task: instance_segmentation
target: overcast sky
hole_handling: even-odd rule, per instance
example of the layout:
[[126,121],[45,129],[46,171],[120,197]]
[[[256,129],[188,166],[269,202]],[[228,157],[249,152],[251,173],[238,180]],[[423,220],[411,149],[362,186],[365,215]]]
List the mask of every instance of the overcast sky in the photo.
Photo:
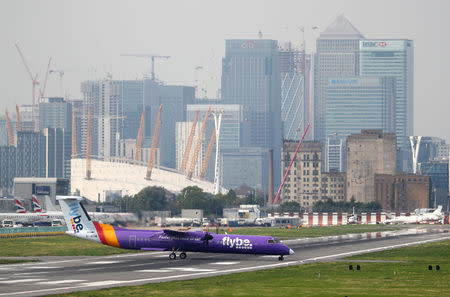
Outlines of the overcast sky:
[[[264,37],[281,41],[292,41],[295,45],[301,41],[299,27],[305,27],[307,50],[314,50],[315,38],[342,12],[366,38],[400,38],[411,39],[415,41],[414,131],[415,135],[440,136],[450,141],[450,43],[450,1],[375,0],[367,1],[358,0],[352,1],[327,0],[259,1],[230,0],[224,1],[205,0],[173,1],[124,1],[36,1],[2,0],[0,4],[0,103],[1,114],[5,107],[12,111],[15,104],[31,104],[31,80],[14,46],[18,42],[33,74],[38,73],[38,80],[43,83],[49,56],[53,58],[51,69],[64,69],[64,91],[71,98],[81,98],[80,82],[87,79],[103,78],[107,73],[111,73],[114,79],[139,79],[151,69],[147,59],[119,56],[128,53],[147,53],[171,56],[169,60],[158,60],[155,66],[156,77],[168,84],[182,84],[194,86],[198,80],[199,89],[207,89],[207,97],[216,97],[220,86],[221,60],[224,55],[225,39],[242,38],[257,38],[260,29]],[[58,74],[51,74],[48,80],[46,96],[59,96],[60,82]],[[318,32],[311,30],[311,26],[319,26]],[[195,70],[200,65],[203,69]]]

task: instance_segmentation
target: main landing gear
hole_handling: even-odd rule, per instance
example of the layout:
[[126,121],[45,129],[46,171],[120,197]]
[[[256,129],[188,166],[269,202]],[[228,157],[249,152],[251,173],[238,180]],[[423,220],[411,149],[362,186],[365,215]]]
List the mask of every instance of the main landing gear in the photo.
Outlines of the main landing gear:
[[283,255],[280,255],[278,258],[279,261],[283,261],[284,259]]
[[[171,252],[173,253],[169,254],[169,259],[171,260],[175,260],[177,257],[175,252]],[[185,252],[181,252],[179,255],[180,259],[186,259],[187,255]]]

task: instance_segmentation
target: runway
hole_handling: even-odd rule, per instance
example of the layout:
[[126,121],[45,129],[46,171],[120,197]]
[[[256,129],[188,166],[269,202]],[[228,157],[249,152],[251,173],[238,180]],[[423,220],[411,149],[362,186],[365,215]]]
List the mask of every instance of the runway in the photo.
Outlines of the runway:
[[184,260],[168,260],[168,252],[148,252],[144,253],[89,257],[84,256],[74,257],[40,257],[41,262],[7,265],[0,265],[0,296],[38,296],[121,286],[131,286],[149,283],[198,278],[288,266],[323,261],[330,261],[354,255],[424,243],[450,239],[449,227],[434,226],[428,227],[413,228],[412,232],[395,233],[388,236],[363,235],[287,240],[283,242],[295,251],[295,255],[285,257],[285,261],[278,261],[278,256],[188,253],[188,258]]

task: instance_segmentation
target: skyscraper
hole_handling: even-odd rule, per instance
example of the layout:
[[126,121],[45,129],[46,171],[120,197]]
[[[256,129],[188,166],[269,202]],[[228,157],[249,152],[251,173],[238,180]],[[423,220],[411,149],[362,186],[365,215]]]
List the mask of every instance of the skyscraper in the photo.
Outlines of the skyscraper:
[[[264,39],[252,40],[238,39],[234,40],[226,40],[226,46],[225,57],[222,62],[222,104],[239,104],[243,106],[243,113],[244,121],[243,125],[242,142],[242,147],[257,147],[267,151],[267,161],[269,149],[274,149],[274,186],[280,183],[280,177],[281,133],[281,112],[279,55],[277,41]],[[247,176],[254,176],[254,168],[249,168],[240,174]],[[268,173],[268,161],[263,163],[267,164],[262,171]],[[264,181],[263,188],[267,188],[267,181]]]
[[397,136],[397,140],[399,152],[398,164],[397,166],[399,170],[407,171],[410,164],[409,157],[408,137],[413,135],[413,86],[414,60],[414,49],[412,40],[391,40],[387,39],[373,40],[361,40],[359,44],[360,50],[360,75],[365,76],[389,76],[394,78],[396,86],[395,89],[395,117],[396,121],[395,126],[395,132]]
[[329,77],[353,77],[359,75],[359,41],[365,37],[347,20],[344,15],[340,15],[333,23],[322,32],[316,42],[316,49],[314,77],[315,92],[314,93],[314,121],[313,130],[315,139],[326,143],[325,128],[325,122],[326,118],[325,109],[325,90]]

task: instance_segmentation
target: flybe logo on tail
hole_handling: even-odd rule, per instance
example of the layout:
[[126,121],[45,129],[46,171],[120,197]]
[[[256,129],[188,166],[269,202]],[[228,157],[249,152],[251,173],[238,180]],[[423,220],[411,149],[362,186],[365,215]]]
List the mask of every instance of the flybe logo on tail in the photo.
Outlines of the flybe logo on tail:
[[80,216],[79,210],[80,208],[78,203],[74,202],[74,203],[69,204],[69,216],[71,217],[70,220],[74,233],[79,233],[80,230],[83,230],[83,225],[81,222],[81,214]]
[[252,249],[252,244],[249,239],[242,239],[238,237],[236,237],[233,239],[227,236],[224,236],[222,240],[222,245],[227,246],[231,248],[242,249]]

